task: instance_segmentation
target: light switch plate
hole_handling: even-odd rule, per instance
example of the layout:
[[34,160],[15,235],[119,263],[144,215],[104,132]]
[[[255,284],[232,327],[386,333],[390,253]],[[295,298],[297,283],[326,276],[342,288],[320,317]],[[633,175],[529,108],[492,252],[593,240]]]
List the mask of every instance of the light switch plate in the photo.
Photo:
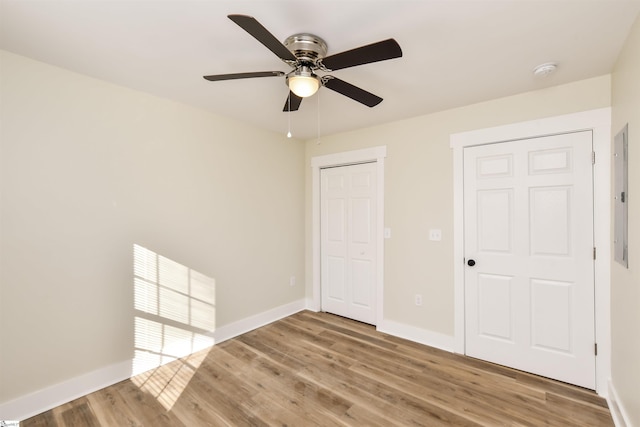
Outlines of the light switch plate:
[[442,233],[440,229],[430,229],[429,232],[429,239],[432,241],[441,241],[442,239]]

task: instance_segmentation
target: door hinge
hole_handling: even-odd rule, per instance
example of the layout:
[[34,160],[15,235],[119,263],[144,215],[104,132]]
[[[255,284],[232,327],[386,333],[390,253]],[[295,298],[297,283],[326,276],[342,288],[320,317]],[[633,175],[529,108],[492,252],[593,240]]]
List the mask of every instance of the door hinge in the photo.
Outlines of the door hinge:
[[597,343],[594,343],[594,355],[597,356],[598,352],[598,347]]
[[596,159],[596,155],[595,151],[592,151],[592,164],[595,164],[596,160],[594,159]]
[[594,247],[593,250],[593,259],[596,260],[596,247]]

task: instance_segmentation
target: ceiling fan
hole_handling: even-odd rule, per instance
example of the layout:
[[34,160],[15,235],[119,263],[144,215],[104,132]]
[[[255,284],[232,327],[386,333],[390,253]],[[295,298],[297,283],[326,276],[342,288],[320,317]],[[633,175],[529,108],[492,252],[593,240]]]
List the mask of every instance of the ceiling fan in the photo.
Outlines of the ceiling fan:
[[330,75],[317,76],[316,71],[329,72],[355,66],[401,57],[403,52],[395,39],[389,39],[328,56],[326,42],[318,36],[307,33],[293,34],[282,43],[253,17],[244,15],[233,14],[228,17],[271,51],[294,70],[290,72],[274,71],[251,72],[203,76],[206,80],[213,81],[263,77],[277,77],[286,76],[286,83],[290,90],[283,111],[297,111],[303,98],[315,94],[321,85],[370,107],[378,105],[383,99],[365,90]]

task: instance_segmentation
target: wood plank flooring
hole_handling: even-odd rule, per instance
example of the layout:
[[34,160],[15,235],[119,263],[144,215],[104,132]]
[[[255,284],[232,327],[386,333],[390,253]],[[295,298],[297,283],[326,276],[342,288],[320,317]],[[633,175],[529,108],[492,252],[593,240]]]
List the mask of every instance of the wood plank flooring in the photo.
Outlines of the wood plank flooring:
[[127,426],[373,426],[614,426],[606,402],[591,391],[466,357],[453,354],[376,332],[374,327],[329,314],[304,311],[136,377],[96,392],[22,422],[21,427],[52,426],[56,427]]

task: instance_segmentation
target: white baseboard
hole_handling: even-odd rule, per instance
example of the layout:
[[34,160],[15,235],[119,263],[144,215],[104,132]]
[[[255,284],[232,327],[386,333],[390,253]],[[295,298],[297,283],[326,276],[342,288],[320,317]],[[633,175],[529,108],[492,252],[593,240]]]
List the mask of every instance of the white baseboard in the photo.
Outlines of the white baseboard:
[[306,304],[305,309],[311,311],[315,312],[319,312],[320,310],[320,308],[313,298],[306,298],[305,303],[306,301]]
[[608,387],[608,392],[607,401],[614,423],[616,427],[632,427],[631,421],[622,403],[619,398],[616,390],[612,380],[609,378]]
[[454,344],[454,337],[412,326],[388,320],[383,320],[383,322],[376,327],[378,331],[423,344],[443,350],[453,352]]
[[[131,377],[134,364],[133,359],[111,365],[65,381],[6,402],[0,403],[0,420],[24,420],[85,395],[125,380]],[[242,334],[303,310],[306,308],[306,301],[302,299],[285,305],[278,307],[221,327],[209,334],[216,344]]]
[[126,379],[131,376],[132,360],[126,360],[76,377],[34,392],[10,401],[0,404],[0,420],[23,420],[75,399]]
[[288,316],[296,313],[305,309],[306,306],[304,298],[285,305],[263,312],[218,328],[211,335],[214,339],[216,344],[235,337]]

